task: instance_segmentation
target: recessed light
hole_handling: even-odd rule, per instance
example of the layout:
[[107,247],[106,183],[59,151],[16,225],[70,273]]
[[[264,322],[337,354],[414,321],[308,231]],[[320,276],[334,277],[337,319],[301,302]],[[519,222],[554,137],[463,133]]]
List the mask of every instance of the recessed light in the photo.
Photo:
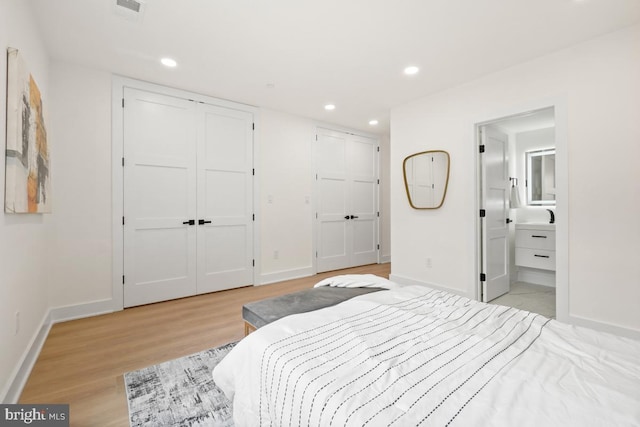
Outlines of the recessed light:
[[378,125],[379,121],[378,123],[378,120],[373,119],[375,120],[370,120],[369,123],[369,125],[376,126],[374,125]]
[[324,106],[325,110],[329,110],[330,111],[335,109],[336,108],[334,104],[328,104]]
[[409,66],[404,69],[404,73],[407,75],[414,75],[418,73],[419,69],[417,66]]
[[173,68],[177,66],[177,63],[174,59],[166,57],[161,59],[161,62],[164,66]]

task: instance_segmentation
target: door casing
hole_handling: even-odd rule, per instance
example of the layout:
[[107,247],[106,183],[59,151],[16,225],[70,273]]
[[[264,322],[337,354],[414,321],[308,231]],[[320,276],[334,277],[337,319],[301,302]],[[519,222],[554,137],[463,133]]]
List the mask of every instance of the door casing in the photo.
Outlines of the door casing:
[[568,200],[569,165],[568,158],[568,110],[566,97],[553,97],[529,102],[505,108],[491,114],[484,114],[472,120],[473,128],[472,150],[476,170],[475,191],[475,208],[468,213],[475,220],[476,258],[474,273],[470,280],[474,285],[470,291],[475,300],[481,300],[481,285],[480,279],[481,267],[481,253],[482,247],[480,218],[478,213],[481,206],[479,190],[480,176],[478,144],[478,130],[481,126],[537,110],[553,107],[555,118],[556,153],[556,281],[556,319],[565,322],[570,322],[569,303],[569,283],[570,279],[568,253],[569,211]]
[[[313,237],[312,246],[313,250],[312,257],[313,269],[314,273],[318,273],[318,263],[317,256],[319,244],[318,237],[319,233],[317,216],[318,210],[319,187],[317,179],[319,167],[317,159],[317,146],[316,144],[318,136],[321,132],[335,132],[357,136],[374,140],[377,147],[375,165],[375,171],[377,184],[376,187],[376,211],[379,215],[380,209],[380,153],[379,138],[375,135],[364,133],[354,133],[352,130],[320,123],[316,127],[316,132],[314,136],[312,153],[313,161],[313,174],[312,178],[314,182],[314,198],[315,202],[312,219],[313,227],[312,233]],[[375,235],[377,251],[376,258],[376,263],[380,263],[380,215],[375,217]]]
[[[123,159],[124,125],[122,110],[123,97],[125,87],[163,94],[241,111],[253,113],[255,127],[259,129],[259,109],[256,107],[181,90],[120,76],[113,76],[112,83],[112,102],[111,106],[112,116],[112,260],[112,290],[111,309],[118,312],[124,308],[124,261],[122,223],[124,208],[123,200],[124,194],[123,184],[124,180],[122,163]],[[258,283],[258,273],[260,269],[260,248],[259,233],[255,232],[259,227],[260,218],[259,211],[260,191],[259,186],[259,169],[254,177],[253,196],[253,203],[256,219],[253,223],[253,246],[255,265],[253,272],[253,284]],[[254,162],[258,155],[259,139],[258,132],[254,132],[253,154]]]

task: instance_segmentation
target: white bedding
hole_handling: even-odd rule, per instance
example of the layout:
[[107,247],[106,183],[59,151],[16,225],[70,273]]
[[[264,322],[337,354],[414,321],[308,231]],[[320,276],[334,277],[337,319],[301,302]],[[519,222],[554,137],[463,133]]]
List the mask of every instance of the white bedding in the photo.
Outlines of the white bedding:
[[640,342],[563,324],[536,314],[500,306],[486,304],[420,286],[406,286],[358,297],[326,309],[287,317],[261,328],[241,341],[215,369],[213,375],[216,383],[234,403],[234,421],[239,426],[419,425],[500,426],[640,426]]

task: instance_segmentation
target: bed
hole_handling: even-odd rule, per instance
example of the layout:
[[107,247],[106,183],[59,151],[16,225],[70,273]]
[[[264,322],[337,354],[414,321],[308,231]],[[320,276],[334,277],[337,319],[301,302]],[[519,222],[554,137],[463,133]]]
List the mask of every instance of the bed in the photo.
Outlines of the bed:
[[[502,306],[482,303],[449,293],[421,286],[401,286],[386,281],[370,286],[384,286],[389,290],[363,295],[326,309],[289,316],[260,328],[241,341],[215,368],[213,374],[215,382],[233,402],[234,420],[237,426],[364,426],[450,425],[455,426],[636,426],[640,425],[640,342],[565,324],[537,314]],[[319,285],[345,285],[338,277]]]

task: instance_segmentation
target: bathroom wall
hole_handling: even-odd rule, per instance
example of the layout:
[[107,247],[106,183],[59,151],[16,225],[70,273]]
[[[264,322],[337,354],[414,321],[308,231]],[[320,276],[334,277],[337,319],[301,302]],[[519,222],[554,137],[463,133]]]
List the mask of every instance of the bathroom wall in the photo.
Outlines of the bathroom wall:
[[510,135],[511,146],[510,167],[518,181],[518,187],[521,204],[520,208],[512,209],[513,222],[510,230],[511,240],[511,262],[510,279],[511,283],[519,281],[554,287],[556,279],[554,271],[535,269],[515,265],[515,223],[535,222],[546,223],[550,221],[550,215],[547,209],[551,209],[555,213],[555,206],[527,206],[526,171],[526,152],[532,151],[555,148],[555,127],[549,127],[521,132]]

